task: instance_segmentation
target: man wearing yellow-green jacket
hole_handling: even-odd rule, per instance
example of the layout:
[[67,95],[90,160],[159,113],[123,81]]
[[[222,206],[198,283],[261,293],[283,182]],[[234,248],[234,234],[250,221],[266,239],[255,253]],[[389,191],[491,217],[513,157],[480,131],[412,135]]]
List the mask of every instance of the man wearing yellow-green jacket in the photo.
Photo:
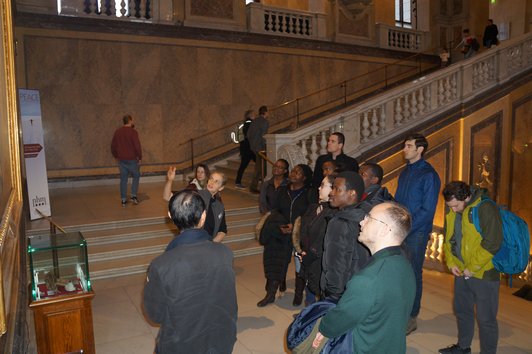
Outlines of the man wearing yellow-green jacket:
[[[490,202],[483,203],[479,206],[481,199],[486,197],[486,191],[475,187],[471,187],[460,181],[455,181],[446,185],[442,193],[449,210],[445,218],[445,233],[444,252],[447,265],[455,277],[454,288],[454,311],[457,318],[458,334],[458,343],[439,350],[439,354],[466,354],[471,353],[470,346],[474,335],[475,307],[479,330],[481,354],[489,354],[497,352],[498,332],[497,315],[499,291],[499,283],[500,273],[493,267],[492,259],[501,246],[503,238],[502,221],[496,205]],[[482,236],[476,229],[472,219],[472,209],[477,207]]]

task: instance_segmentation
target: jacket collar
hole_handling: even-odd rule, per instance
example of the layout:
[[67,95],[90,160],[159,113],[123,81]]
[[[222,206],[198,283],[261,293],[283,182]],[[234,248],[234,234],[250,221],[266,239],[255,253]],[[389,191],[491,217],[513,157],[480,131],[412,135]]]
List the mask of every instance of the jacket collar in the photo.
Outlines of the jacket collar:
[[190,229],[184,231],[175,237],[167,246],[166,251],[167,251],[181,245],[197,243],[210,240],[210,235],[203,229]]

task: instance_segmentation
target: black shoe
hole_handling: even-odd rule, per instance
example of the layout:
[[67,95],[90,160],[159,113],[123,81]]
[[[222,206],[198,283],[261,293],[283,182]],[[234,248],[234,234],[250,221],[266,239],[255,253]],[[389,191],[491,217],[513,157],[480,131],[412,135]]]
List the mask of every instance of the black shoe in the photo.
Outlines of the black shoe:
[[285,292],[287,288],[286,284],[286,280],[284,280],[280,283],[279,290],[281,292]]
[[439,349],[438,353],[441,354],[469,354],[471,353],[471,349],[469,348],[461,348],[458,344],[454,344],[445,348]]
[[122,200],[121,202],[121,206],[124,207],[126,207],[127,201],[126,200]]
[[264,298],[260,301],[257,304],[258,307],[264,307],[271,303],[273,303],[275,300],[275,293],[271,292],[268,292]]
[[407,336],[416,330],[417,330],[417,317],[410,317],[408,323],[406,331],[406,334]]
[[139,202],[136,196],[133,196],[129,199],[131,200],[133,204],[138,205],[139,203]]

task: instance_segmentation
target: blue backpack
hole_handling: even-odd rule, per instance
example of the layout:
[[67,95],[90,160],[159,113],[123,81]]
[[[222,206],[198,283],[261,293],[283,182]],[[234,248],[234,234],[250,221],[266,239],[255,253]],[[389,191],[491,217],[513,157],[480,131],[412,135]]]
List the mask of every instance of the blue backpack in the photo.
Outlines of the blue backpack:
[[477,231],[482,235],[482,230],[480,224],[478,212],[478,207],[483,203],[487,201],[494,203],[498,209],[502,220],[503,236],[503,241],[500,249],[494,256],[492,260],[495,268],[500,272],[508,274],[518,274],[524,271],[528,264],[530,248],[530,236],[528,227],[526,222],[518,216],[510,211],[502,208],[496,204],[493,200],[487,198],[481,200],[479,204],[472,208],[472,220]]

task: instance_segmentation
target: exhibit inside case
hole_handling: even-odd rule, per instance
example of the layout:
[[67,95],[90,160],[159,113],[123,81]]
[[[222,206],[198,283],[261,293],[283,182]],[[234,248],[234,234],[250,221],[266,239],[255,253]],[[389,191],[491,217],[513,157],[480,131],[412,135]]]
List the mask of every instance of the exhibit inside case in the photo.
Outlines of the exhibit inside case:
[[48,299],[59,296],[86,293],[92,291],[90,282],[86,241],[80,232],[71,232],[73,233],[33,236],[28,237],[28,251],[31,275],[32,297],[33,301],[38,300]]

